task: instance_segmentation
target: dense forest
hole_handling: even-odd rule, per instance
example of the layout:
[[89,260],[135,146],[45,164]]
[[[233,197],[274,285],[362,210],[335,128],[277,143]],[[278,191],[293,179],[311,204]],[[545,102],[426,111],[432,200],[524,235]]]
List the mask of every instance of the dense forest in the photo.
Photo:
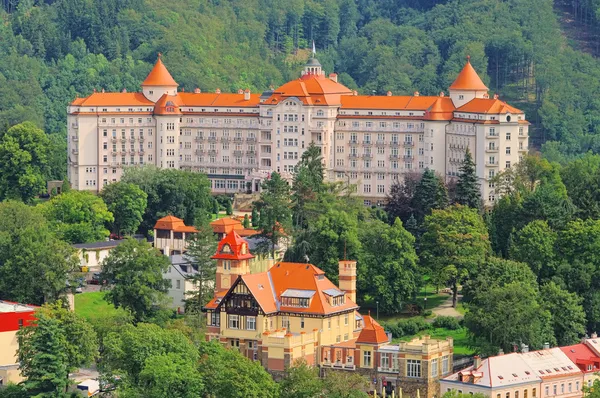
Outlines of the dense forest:
[[50,134],[65,134],[65,106],[78,95],[88,95],[95,89],[136,91],[160,51],[175,78],[184,89],[235,90],[244,87],[261,90],[295,77],[308,55],[309,43],[315,40],[319,58],[326,70],[338,72],[343,83],[362,92],[382,92],[435,94],[447,89],[468,54],[492,91],[526,111],[534,126],[532,130],[533,142],[544,149],[550,159],[559,161],[590,150],[597,152],[600,148],[600,103],[595,95],[600,88],[600,64],[593,56],[572,48],[561,32],[554,6],[568,7],[582,27],[596,30],[598,0],[513,0],[202,0],[166,2],[154,0],[2,0],[0,38],[0,130],[28,119]]

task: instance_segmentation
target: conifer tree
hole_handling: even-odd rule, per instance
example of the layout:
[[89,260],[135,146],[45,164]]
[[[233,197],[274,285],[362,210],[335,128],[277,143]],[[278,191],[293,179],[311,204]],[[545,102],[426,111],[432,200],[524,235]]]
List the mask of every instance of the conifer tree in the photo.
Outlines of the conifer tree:
[[30,396],[46,396],[58,397],[63,395],[68,385],[68,365],[66,337],[64,332],[61,328],[59,320],[50,317],[42,312],[38,312],[35,326],[28,326],[18,331],[19,341],[19,347],[18,354],[20,371],[26,379],[24,386]]
[[216,215],[220,214],[219,213],[219,205],[217,200],[215,199],[213,199],[212,208],[212,213]]
[[415,215],[418,222],[422,222],[427,215],[431,214],[431,209],[442,209],[448,206],[448,193],[445,185],[441,178],[435,174],[433,170],[427,168],[415,189],[415,193],[412,202],[412,206],[415,211]]
[[250,228],[250,221],[248,215],[249,214],[245,214],[244,216],[243,223],[244,228]]
[[256,208],[254,207],[252,210],[252,216],[251,214],[252,221],[252,225],[253,227],[257,227],[259,225],[260,217],[260,216]]
[[460,168],[460,172],[456,188],[456,192],[455,203],[461,204],[473,208],[480,209],[482,204],[479,181],[476,175],[475,164],[468,148],[467,148],[463,162]]
[[231,200],[227,200],[226,209],[226,214],[228,215],[232,215],[233,213],[232,202]]

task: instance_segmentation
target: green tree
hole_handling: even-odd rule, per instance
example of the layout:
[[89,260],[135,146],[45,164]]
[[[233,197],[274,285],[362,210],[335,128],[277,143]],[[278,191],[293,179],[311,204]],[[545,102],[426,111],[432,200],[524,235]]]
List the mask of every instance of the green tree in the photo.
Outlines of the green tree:
[[214,291],[214,285],[216,269],[216,261],[211,258],[216,253],[217,245],[214,234],[206,216],[203,215],[196,218],[196,229],[199,231],[189,237],[187,250],[185,254],[186,259],[198,269],[189,279],[195,287],[193,291],[186,292],[186,311],[199,315],[202,314],[202,307],[212,298]]
[[44,191],[46,179],[49,171],[48,164],[48,157],[51,146],[47,135],[40,129],[30,122],[26,122],[12,127],[0,135],[0,199],[16,199],[29,202],[40,193]]
[[473,161],[472,156],[468,148],[467,148],[463,161],[460,167],[460,172],[456,186],[455,203],[461,204],[476,209],[480,209],[482,205],[480,186],[476,173],[475,164]]
[[147,205],[147,194],[140,189],[137,185],[123,182],[118,182],[107,185],[99,194],[106,204],[108,209],[114,215],[114,220],[111,224],[111,232],[121,235],[122,233],[129,234],[134,234],[142,222],[144,213]]
[[361,264],[360,270],[366,271],[365,275],[360,275],[359,279],[365,281],[359,285],[364,288],[362,293],[378,299],[381,310],[387,313],[396,313],[402,310],[406,301],[411,299],[417,293],[421,276],[417,264],[418,258],[414,249],[415,238],[405,230],[398,217],[392,227],[380,221],[371,221],[358,230],[362,249]]
[[486,396],[482,393],[469,394],[465,393],[460,393],[456,390],[452,389],[442,395],[442,398],[483,398]]
[[258,227],[258,226],[260,222],[260,217],[259,213],[255,207],[253,207],[251,216],[252,222],[252,227]]
[[577,215],[583,219],[589,218],[600,219],[600,155],[589,152],[579,159],[572,160],[560,170],[560,176],[566,187],[569,197],[573,202],[577,209]]
[[[164,364],[164,355],[179,357],[179,362],[173,366],[188,370],[188,364],[195,364],[198,360],[198,351],[185,335],[180,330],[164,329],[157,325],[140,323],[136,326],[126,325],[119,329],[109,333],[104,340],[104,349],[102,353],[101,370],[104,376],[120,375],[125,376],[132,385],[137,386],[144,377],[147,382],[146,387],[153,388],[155,382],[163,377],[162,372],[153,376],[149,369],[145,369],[147,363],[156,357],[154,365]],[[173,383],[173,387],[177,386],[179,382],[174,374],[169,381]],[[193,381],[194,377],[188,380]],[[186,377],[190,376],[189,372]]]
[[323,381],[325,393],[325,396],[329,398],[367,398],[368,396],[365,391],[370,385],[369,380],[360,374],[355,372],[346,372],[332,371],[327,373]]
[[292,196],[294,220],[294,226],[299,227],[306,228],[308,220],[315,211],[309,206],[317,200],[317,196],[325,191],[323,159],[321,153],[321,149],[311,142],[308,147],[303,153],[301,158],[297,166],[297,170],[294,176],[292,187]]
[[540,293],[542,308],[552,314],[552,325],[557,342],[561,346],[576,344],[585,333],[586,319],[585,313],[582,304],[582,299],[575,293],[571,293],[563,289],[552,281],[540,287]]
[[321,396],[323,392],[323,384],[316,367],[308,365],[304,359],[300,359],[295,361],[294,365],[288,368],[284,378],[283,379],[280,384],[281,390],[281,396],[292,398],[313,398]]
[[417,185],[416,185],[412,202],[412,207],[414,210],[418,221],[422,222],[426,216],[430,214],[433,209],[442,209],[448,206],[448,194],[443,180],[430,169],[426,169]]
[[213,199],[212,202],[212,213],[216,215],[218,215],[220,210],[220,207],[218,201],[215,199]]
[[195,363],[186,358],[181,358],[180,354],[173,353],[152,356],[147,359],[139,376],[139,397],[169,398],[174,396],[184,398],[196,398],[204,395],[204,387],[201,375],[195,367]]
[[414,219],[415,210],[412,206],[416,188],[419,183],[421,176],[417,173],[407,173],[403,180],[394,180],[388,194],[385,209],[388,215],[390,221],[400,218],[403,222],[407,222],[411,217]]
[[125,183],[131,183],[136,185],[147,194],[147,204],[140,230],[144,232],[151,231],[159,218],[169,215],[173,215],[183,219],[186,225],[192,225],[197,211],[209,209],[211,204],[210,184],[205,174],[173,169],[161,169],[151,166],[127,168],[121,181]]
[[105,224],[114,221],[113,214],[108,210],[106,205],[101,198],[88,191],[77,191],[73,190],[61,194],[52,198],[51,200],[40,205],[41,211],[47,219],[59,238],[70,243],[82,243],[98,241],[106,239],[109,235],[109,231],[105,228]]
[[200,360],[199,365],[199,370],[202,375],[206,390],[218,397],[243,398],[279,398],[279,386],[265,370],[259,362],[250,361],[235,350],[228,350],[215,340],[211,342],[202,342],[199,347]]
[[[485,294],[477,295],[469,305],[469,310],[465,316],[465,322],[474,345],[479,347],[481,354],[492,355],[496,354],[500,348],[507,352],[512,352],[514,344],[524,343],[535,349],[540,349],[546,342],[554,345],[556,341],[552,328],[552,315],[540,305],[538,289],[525,282],[512,282],[502,286],[494,287],[486,291]],[[498,322],[499,318],[503,322]]]
[[280,174],[273,172],[269,178],[263,182],[261,195],[255,206],[260,213],[259,227],[262,235],[270,241],[270,253],[275,257],[275,249],[281,238],[286,237],[291,228],[291,211],[290,188],[287,182],[281,178]]
[[227,215],[231,215],[233,214],[232,201],[230,200],[228,200],[226,204],[226,213]]
[[435,210],[425,218],[425,231],[421,239],[421,262],[429,271],[433,280],[439,283],[449,283],[453,291],[453,306],[456,306],[458,287],[459,282],[468,280],[469,276],[476,271],[483,262],[490,251],[490,247],[487,230],[481,217],[476,210],[459,205],[455,205],[444,210]]
[[78,263],[74,250],[71,246],[57,239],[50,229],[47,222],[37,208],[31,207],[19,202],[8,201],[0,204],[0,297],[6,300],[40,305],[46,302],[54,302],[66,289],[67,281],[77,269]]
[[141,322],[149,318],[155,311],[155,306],[163,304],[170,283],[163,278],[163,273],[167,271],[170,265],[169,259],[146,242],[136,240],[128,237],[125,242],[113,249],[109,255],[102,263],[101,280],[107,281],[105,299],[116,307],[122,307],[131,312],[136,322]]
[[30,396],[53,397],[59,397],[63,395],[69,383],[68,374],[68,359],[66,351],[67,339],[58,319],[50,317],[42,312],[37,312],[35,325],[30,325],[23,328],[18,332],[19,345],[18,354],[20,372],[27,379],[23,384]]
[[553,276],[556,267],[555,260],[554,246],[558,235],[549,227],[546,221],[536,220],[531,222],[513,236],[509,250],[509,257],[514,260],[523,262],[528,264],[533,272],[537,275],[539,280],[547,279]]

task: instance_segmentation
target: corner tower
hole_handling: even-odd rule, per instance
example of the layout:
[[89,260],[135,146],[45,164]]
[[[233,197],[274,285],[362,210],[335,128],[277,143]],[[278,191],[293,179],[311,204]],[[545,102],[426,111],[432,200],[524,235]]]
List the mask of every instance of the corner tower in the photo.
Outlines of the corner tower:
[[250,260],[255,257],[250,253],[248,243],[233,230],[219,242],[216,254],[211,259],[217,259],[215,292],[223,290],[229,289],[238,276],[250,273]]
[[476,98],[484,98],[489,89],[483,82],[473,67],[470,62],[470,56],[467,56],[467,62],[453,83],[449,88],[450,97],[453,102],[455,107],[458,108]]
[[339,289],[345,292],[347,296],[352,302],[356,303],[356,283],[357,271],[356,267],[357,263],[356,261],[344,260],[340,260],[338,266],[339,264]]
[[178,83],[173,78],[162,61],[162,55],[159,53],[157,61],[151,71],[142,84],[142,91],[145,97],[152,102],[156,102],[165,94],[172,96],[177,95],[177,91]]

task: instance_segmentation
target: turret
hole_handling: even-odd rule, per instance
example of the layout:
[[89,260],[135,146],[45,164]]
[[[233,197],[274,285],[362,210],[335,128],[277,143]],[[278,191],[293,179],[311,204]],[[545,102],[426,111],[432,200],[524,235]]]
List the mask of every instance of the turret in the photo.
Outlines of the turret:
[[177,95],[177,91],[178,83],[173,78],[162,61],[162,55],[159,53],[157,61],[151,71],[142,84],[142,91],[145,97],[149,100],[155,102],[165,94],[173,96]]
[[216,254],[211,258],[217,260],[215,292],[217,292],[225,289],[229,289],[238,276],[250,273],[250,260],[255,257],[250,253],[247,241],[242,238],[232,229],[219,243]]
[[470,56],[467,56],[467,62],[453,83],[449,88],[450,96],[455,107],[458,108],[475,98],[483,98],[488,92],[488,87],[483,82],[473,67],[470,62]]
[[356,303],[356,281],[357,271],[356,267],[357,263],[356,261],[346,260],[339,260],[339,289],[345,292],[347,297],[353,302]]

